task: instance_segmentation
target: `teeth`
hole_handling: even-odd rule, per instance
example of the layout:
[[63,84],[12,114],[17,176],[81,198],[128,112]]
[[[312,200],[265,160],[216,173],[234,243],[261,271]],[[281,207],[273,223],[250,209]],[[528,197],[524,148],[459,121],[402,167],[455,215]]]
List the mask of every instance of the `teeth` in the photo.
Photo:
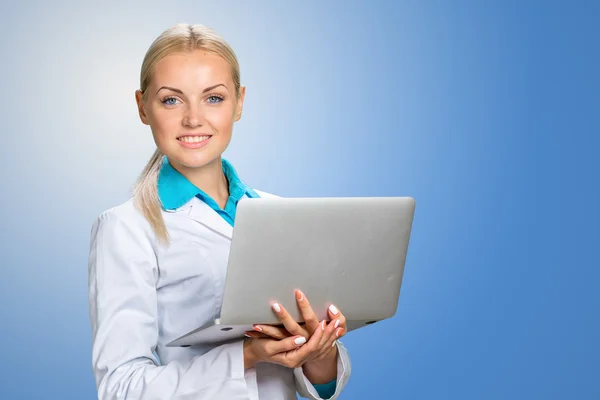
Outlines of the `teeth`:
[[178,139],[181,141],[191,143],[197,143],[205,140],[209,138],[211,136],[185,136],[187,137],[182,137]]

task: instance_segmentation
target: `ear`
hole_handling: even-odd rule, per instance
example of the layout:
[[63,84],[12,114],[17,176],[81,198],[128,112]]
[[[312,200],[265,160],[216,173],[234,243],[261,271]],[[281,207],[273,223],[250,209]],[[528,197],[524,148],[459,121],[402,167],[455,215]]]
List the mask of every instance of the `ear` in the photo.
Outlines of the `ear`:
[[245,86],[240,86],[240,92],[239,96],[237,100],[235,115],[234,120],[236,122],[240,120],[242,115],[243,105],[245,96],[246,88]]
[[143,95],[141,91],[140,90],[136,90],[135,95],[137,105],[139,114],[141,120],[145,125],[149,125],[146,113],[144,107],[143,98],[142,100]]

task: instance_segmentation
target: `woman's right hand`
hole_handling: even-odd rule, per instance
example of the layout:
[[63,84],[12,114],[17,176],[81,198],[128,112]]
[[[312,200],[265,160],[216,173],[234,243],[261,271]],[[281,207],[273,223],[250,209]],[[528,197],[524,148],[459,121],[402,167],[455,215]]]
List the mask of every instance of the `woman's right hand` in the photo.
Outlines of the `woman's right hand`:
[[249,338],[244,341],[244,365],[245,369],[252,368],[259,362],[267,362],[279,364],[291,368],[296,368],[301,366],[313,353],[319,349],[320,341],[323,334],[323,329],[316,329],[314,333],[307,343],[305,337],[298,335],[287,337],[283,339],[261,338]]

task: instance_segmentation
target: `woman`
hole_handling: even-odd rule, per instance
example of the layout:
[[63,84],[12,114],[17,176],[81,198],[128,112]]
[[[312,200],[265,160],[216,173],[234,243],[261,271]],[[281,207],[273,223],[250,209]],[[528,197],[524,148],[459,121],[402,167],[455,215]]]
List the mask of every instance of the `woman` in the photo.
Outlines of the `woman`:
[[233,166],[221,157],[230,142],[234,122],[240,120],[245,93],[236,56],[226,42],[213,31],[203,26],[179,24],[166,31],[153,42],[142,64],[140,88],[135,94],[141,121],[150,126],[157,149],[140,177],[132,199],[101,214],[93,224],[89,263],[89,295],[93,340],[93,367],[100,399],[296,399],[296,393],[311,399],[338,398],[350,375],[350,363],[347,352],[337,339],[345,333],[345,317],[333,305],[329,311],[330,322],[317,320],[306,297],[299,290],[295,295],[306,323],[300,327],[278,303],[271,306],[285,327],[256,326],[247,339],[214,347],[166,348],[167,343],[218,316],[237,202],[244,198],[272,196],[267,193],[251,189],[240,180]]

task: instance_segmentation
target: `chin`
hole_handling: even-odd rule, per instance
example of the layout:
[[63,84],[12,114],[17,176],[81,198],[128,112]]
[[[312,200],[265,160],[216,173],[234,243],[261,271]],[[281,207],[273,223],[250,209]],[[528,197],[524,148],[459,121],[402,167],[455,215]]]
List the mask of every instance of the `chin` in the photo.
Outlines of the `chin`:
[[216,160],[221,156],[222,152],[206,151],[193,151],[195,152],[188,151],[184,152],[178,151],[170,152],[167,156],[172,163],[176,163],[187,168],[200,168],[205,166]]

